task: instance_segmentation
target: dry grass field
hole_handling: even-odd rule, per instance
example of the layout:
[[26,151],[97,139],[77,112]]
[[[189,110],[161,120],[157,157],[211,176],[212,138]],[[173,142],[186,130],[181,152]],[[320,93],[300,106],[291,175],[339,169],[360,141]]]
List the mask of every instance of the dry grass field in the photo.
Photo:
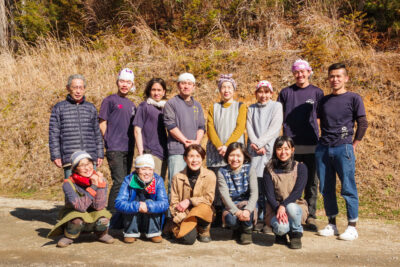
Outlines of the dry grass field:
[[[115,81],[118,70],[125,66],[134,69],[137,92],[129,97],[138,105],[141,101],[145,84],[151,77],[162,77],[167,81],[170,97],[176,93],[175,81],[179,73],[186,71],[194,73],[198,81],[195,96],[206,110],[218,97],[216,90],[216,79],[220,73],[232,73],[238,84],[237,98],[249,104],[255,100],[253,94],[256,81],[263,79],[270,80],[277,91],[294,82],[289,66],[298,58],[308,59],[314,68],[313,83],[329,94],[329,88],[326,82],[327,67],[334,62],[343,61],[348,65],[350,72],[349,90],[359,93],[363,98],[366,105],[369,129],[357,152],[356,177],[360,192],[360,208],[362,216],[400,219],[400,153],[397,147],[400,143],[400,54],[393,52],[379,52],[362,44],[352,29],[351,23],[344,23],[305,9],[301,22],[289,24],[278,18],[266,38],[255,41],[239,41],[227,40],[217,43],[213,42],[189,48],[170,40],[166,42],[144,26],[136,26],[134,35],[105,37],[82,46],[80,40],[72,38],[62,42],[52,38],[44,38],[34,47],[22,44],[18,53],[2,51],[0,55],[0,189],[2,195],[60,200],[62,196],[60,185],[64,174],[50,162],[48,143],[48,124],[52,106],[66,97],[65,83],[70,74],[81,73],[88,79],[87,99],[99,108],[103,98],[116,91]],[[107,162],[100,170],[108,174]]]

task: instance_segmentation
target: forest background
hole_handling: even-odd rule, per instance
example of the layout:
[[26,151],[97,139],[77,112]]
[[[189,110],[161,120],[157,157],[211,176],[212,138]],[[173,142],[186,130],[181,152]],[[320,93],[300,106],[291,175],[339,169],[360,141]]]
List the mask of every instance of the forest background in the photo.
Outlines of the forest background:
[[[0,194],[4,196],[61,200],[62,171],[49,161],[48,124],[52,106],[66,97],[66,78],[72,73],[82,73],[88,79],[87,99],[99,108],[103,98],[116,92],[116,74],[123,66],[134,69],[137,92],[129,97],[138,105],[142,100],[145,83],[152,77],[161,77],[167,80],[169,97],[176,93],[176,77],[183,71],[194,73],[198,81],[195,95],[206,111],[211,103],[218,100],[216,81],[220,73],[232,73],[238,83],[237,98],[249,104],[254,102],[254,87],[260,79],[270,80],[277,91],[295,82],[289,69],[294,60],[301,58],[308,60],[314,69],[312,83],[322,88],[326,94],[330,92],[326,79],[328,65],[339,61],[347,64],[350,75],[348,89],[362,95],[366,106],[369,128],[363,141],[357,149],[356,176],[360,197],[360,216],[400,220],[400,153],[397,147],[400,143],[400,44],[400,0],[361,1],[343,0],[151,0],[53,0],[47,1],[15,0],[0,0]],[[101,169],[109,178],[108,166],[106,162]]]

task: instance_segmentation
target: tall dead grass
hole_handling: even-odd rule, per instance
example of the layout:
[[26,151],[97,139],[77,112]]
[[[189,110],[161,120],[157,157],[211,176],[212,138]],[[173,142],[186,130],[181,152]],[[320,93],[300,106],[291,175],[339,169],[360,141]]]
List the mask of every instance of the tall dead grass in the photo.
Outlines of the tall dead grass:
[[[163,77],[167,82],[170,97],[176,93],[175,79],[183,71],[193,72],[198,80],[195,96],[206,110],[218,97],[216,90],[216,78],[221,73],[233,73],[238,85],[237,97],[249,104],[254,101],[254,87],[257,81],[263,79],[269,79],[277,91],[293,82],[289,67],[296,58],[303,57],[311,61],[315,73],[311,82],[329,92],[326,82],[326,67],[339,60],[348,63],[351,79],[348,88],[364,96],[370,127],[357,152],[357,181],[360,188],[361,210],[366,214],[382,214],[387,218],[400,218],[400,185],[399,181],[400,155],[396,148],[400,141],[399,101],[400,77],[399,54],[377,53],[369,48],[363,48],[351,33],[344,34],[344,26],[331,16],[319,15],[311,10],[304,10],[301,21],[292,25],[286,23],[282,30],[294,35],[290,38],[284,37],[280,39],[271,35],[271,43],[267,39],[256,41],[226,41],[222,44],[217,42],[190,49],[163,40],[145,25],[137,25],[134,35],[128,34],[122,37],[109,36],[90,43],[84,48],[73,37],[67,42],[60,42],[52,38],[42,39],[36,47],[23,46],[18,54],[3,51],[0,55],[0,83],[2,87],[0,94],[0,186],[2,194],[24,192],[40,197],[61,199],[60,184],[64,174],[49,161],[48,134],[48,124],[52,106],[66,97],[65,83],[68,75],[81,72],[88,80],[87,100],[99,107],[103,98],[116,91],[115,81],[117,71],[124,66],[134,69],[138,91],[130,97],[137,105],[141,100],[145,83],[152,77]],[[100,169],[109,177],[107,164]],[[314,42],[314,50],[306,45]],[[278,39],[276,45],[270,45]]]

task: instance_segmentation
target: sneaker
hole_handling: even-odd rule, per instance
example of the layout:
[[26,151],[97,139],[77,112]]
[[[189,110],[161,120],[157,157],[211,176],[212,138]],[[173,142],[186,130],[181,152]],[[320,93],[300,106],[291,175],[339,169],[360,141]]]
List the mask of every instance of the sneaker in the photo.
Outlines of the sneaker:
[[324,229],[318,231],[318,235],[323,236],[328,236],[326,237],[335,235],[337,236],[338,235],[338,231],[336,225],[332,224],[328,224]]
[[342,240],[348,241],[352,241],[358,238],[358,233],[355,227],[353,226],[348,226],[344,233],[340,234],[339,239]]

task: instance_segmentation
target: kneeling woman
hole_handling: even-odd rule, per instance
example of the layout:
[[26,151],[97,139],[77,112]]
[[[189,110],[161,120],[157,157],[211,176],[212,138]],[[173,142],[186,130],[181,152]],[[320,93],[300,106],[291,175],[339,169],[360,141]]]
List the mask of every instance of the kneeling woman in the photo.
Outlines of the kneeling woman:
[[197,237],[200,242],[211,242],[210,231],[210,226],[213,216],[213,212],[212,205],[215,195],[216,178],[215,173],[201,166],[206,154],[203,148],[200,145],[194,144],[188,146],[185,150],[184,155],[184,159],[187,165],[185,169],[173,177],[171,189],[171,201],[169,209],[172,217],[172,231],[178,242],[189,245],[193,244]]
[[252,234],[254,211],[255,210],[258,197],[258,183],[255,169],[250,168],[250,158],[244,149],[243,144],[235,142],[230,144],[227,149],[224,159],[228,164],[227,166],[219,169],[218,174],[218,188],[226,210],[223,211],[223,220],[234,232],[234,236],[240,244],[248,244],[252,243]]
[[298,249],[302,247],[301,240],[303,230],[302,223],[304,224],[308,214],[307,202],[301,198],[303,192],[307,182],[307,166],[294,160],[294,144],[292,138],[285,136],[280,136],[275,140],[272,159],[268,162],[264,171],[264,180],[266,196],[268,201],[266,211],[266,216],[265,221],[267,225],[271,226],[276,236],[275,242],[279,244],[287,244],[287,234],[289,235],[290,241],[289,247],[293,249]]
[[124,242],[128,243],[132,243],[143,234],[153,242],[157,243],[162,242],[161,231],[164,218],[164,213],[168,208],[168,197],[167,197],[163,178],[154,172],[155,164],[152,155],[147,154],[136,157],[135,164],[135,171],[131,174],[126,176],[115,201],[115,206],[117,213],[113,215],[112,224],[112,228],[119,228],[123,223],[124,235]]
[[83,151],[77,151],[71,155],[72,170],[72,174],[69,178],[64,180],[63,189],[65,196],[65,205],[60,214],[62,219],[58,222],[48,236],[55,236],[64,233],[64,237],[59,240],[57,244],[58,247],[65,247],[71,244],[79,236],[81,232],[95,232],[99,241],[106,243],[113,243],[114,239],[108,234],[109,219],[111,218],[111,213],[105,209],[107,202],[107,184],[101,173],[94,170],[93,160],[87,152]]

